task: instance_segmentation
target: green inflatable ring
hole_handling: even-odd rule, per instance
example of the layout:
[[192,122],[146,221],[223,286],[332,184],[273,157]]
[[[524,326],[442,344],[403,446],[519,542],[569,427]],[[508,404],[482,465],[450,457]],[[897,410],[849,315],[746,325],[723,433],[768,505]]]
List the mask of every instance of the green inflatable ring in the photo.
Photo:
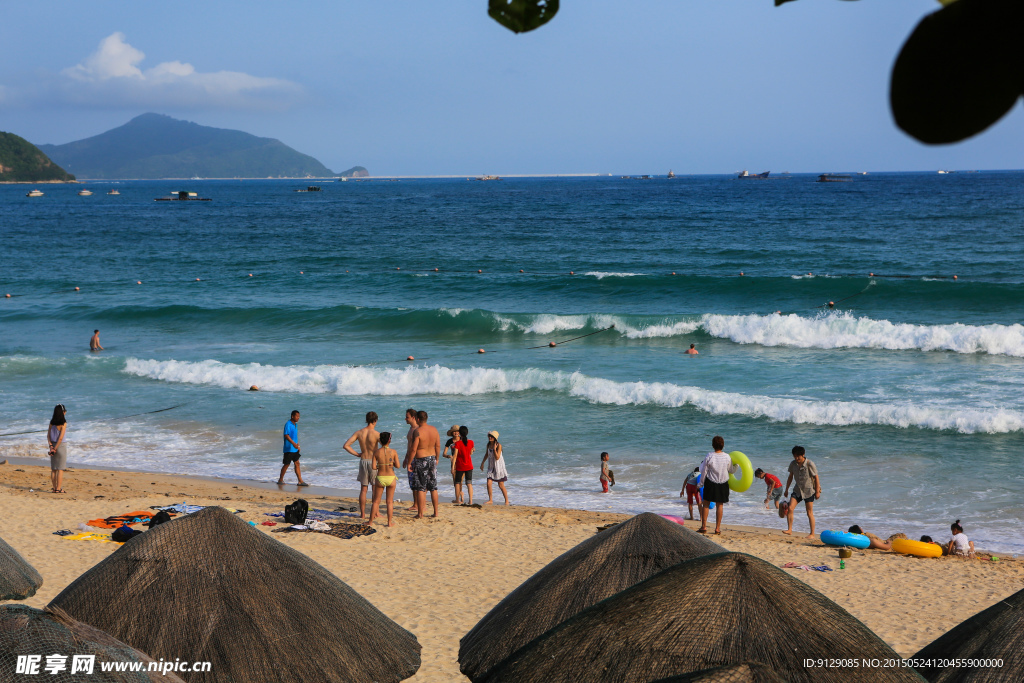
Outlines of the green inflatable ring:
[[739,466],[741,477],[737,478],[735,474],[730,474],[728,484],[731,490],[738,492],[744,492],[749,489],[753,482],[754,476],[754,472],[749,458],[743,453],[739,451],[734,451],[729,453],[732,463]]

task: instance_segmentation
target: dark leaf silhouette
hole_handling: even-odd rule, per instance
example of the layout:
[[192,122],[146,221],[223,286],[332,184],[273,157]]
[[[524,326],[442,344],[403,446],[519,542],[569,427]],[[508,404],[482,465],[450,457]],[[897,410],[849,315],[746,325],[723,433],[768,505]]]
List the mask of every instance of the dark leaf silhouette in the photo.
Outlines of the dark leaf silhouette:
[[1024,4],[1017,0],[958,0],[923,19],[905,43],[894,65],[890,90],[891,107],[898,126],[922,142],[936,144],[957,142],[982,131],[997,121],[1011,109],[1021,94],[1024,81],[1024,67],[1020,54],[1020,37],[1024,28]]
[[536,29],[551,20],[557,12],[559,7],[559,0],[489,0],[488,14],[496,21],[515,33],[527,32]]

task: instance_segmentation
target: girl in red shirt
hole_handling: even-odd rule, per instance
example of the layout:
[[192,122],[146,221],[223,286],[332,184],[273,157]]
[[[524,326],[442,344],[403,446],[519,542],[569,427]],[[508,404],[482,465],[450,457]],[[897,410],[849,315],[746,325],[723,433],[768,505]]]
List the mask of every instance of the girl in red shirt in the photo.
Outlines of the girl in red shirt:
[[474,450],[474,442],[468,439],[468,427],[462,425],[459,429],[459,438],[453,444],[453,448],[456,452],[455,473],[456,504],[464,504],[462,489],[463,478],[465,480],[469,496],[469,505],[473,505],[473,489],[472,482],[473,468],[472,457]]

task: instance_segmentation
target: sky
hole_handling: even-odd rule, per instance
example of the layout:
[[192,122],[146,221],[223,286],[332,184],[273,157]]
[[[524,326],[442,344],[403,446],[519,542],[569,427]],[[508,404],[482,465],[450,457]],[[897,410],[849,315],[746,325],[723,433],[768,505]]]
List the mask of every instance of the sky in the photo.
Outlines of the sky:
[[935,0],[800,0],[775,8],[771,0],[563,0],[556,18],[536,31],[517,36],[487,17],[487,0],[394,0],[390,2],[180,2],[170,5],[93,0],[87,3],[33,3],[9,0],[0,29],[0,128],[37,143],[63,143],[101,133],[147,111],[278,139],[337,171],[363,164],[375,175],[441,175],[559,173],[728,173],[742,170],[812,172],[1022,168],[1024,121],[1020,106],[988,131],[960,144],[934,147],[919,144],[896,128],[888,107],[889,72],[903,42],[921,18],[940,7]]

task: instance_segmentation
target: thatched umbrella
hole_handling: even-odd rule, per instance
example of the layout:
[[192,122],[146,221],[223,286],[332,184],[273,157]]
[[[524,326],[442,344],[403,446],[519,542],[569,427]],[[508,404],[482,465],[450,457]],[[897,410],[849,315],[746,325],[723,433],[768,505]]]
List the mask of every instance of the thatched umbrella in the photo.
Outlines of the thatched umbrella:
[[34,595],[44,581],[38,571],[31,565],[12,547],[2,539],[0,539],[0,600],[21,600]]
[[723,548],[704,537],[652,513],[642,513],[579,544],[545,566],[497,604],[461,641],[459,653],[460,670],[474,681],[515,651],[550,629],[587,608],[677,563],[705,555],[723,552]]
[[886,669],[857,667],[823,668],[806,666],[806,659],[854,660],[859,664],[864,658],[895,661],[900,656],[846,611],[804,583],[759,558],[737,553],[721,553],[679,563],[643,582],[593,606],[521,648],[480,679],[488,683],[581,683],[600,680],[618,683],[641,683],[725,665],[754,661],[764,664],[791,683],[837,683],[849,681],[921,682],[917,673],[907,668]]
[[757,662],[747,662],[739,664],[717,667],[696,672],[659,680],[655,683],[788,683],[768,667]]
[[964,659],[1001,660],[1001,666],[959,667],[918,667],[918,671],[929,681],[936,683],[982,683],[1024,680],[1024,589],[971,617],[923,648],[912,658],[925,660],[944,659]]
[[211,507],[160,525],[131,540],[69,585],[51,604],[147,653],[166,660],[211,661],[211,672],[181,674],[187,682],[262,683],[302,683],[397,682],[413,675],[420,665],[420,646],[414,635],[397,625],[359,594],[315,561],[252,527],[221,507]]
[[[92,683],[182,683],[180,678],[172,673],[163,674],[158,671],[136,671],[104,672],[100,663],[113,662],[141,663],[144,670],[154,661],[150,657],[103,632],[73,619],[58,611],[40,610],[21,605],[0,605],[0,681],[23,681],[35,678],[62,683],[85,681]],[[36,662],[37,676],[30,673],[17,674],[18,656],[41,656]],[[93,657],[91,675],[80,669],[71,674],[77,658],[88,658]],[[45,669],[49,657],[55,654],[66,658],[52,661],[62,669],[52,675]]]

